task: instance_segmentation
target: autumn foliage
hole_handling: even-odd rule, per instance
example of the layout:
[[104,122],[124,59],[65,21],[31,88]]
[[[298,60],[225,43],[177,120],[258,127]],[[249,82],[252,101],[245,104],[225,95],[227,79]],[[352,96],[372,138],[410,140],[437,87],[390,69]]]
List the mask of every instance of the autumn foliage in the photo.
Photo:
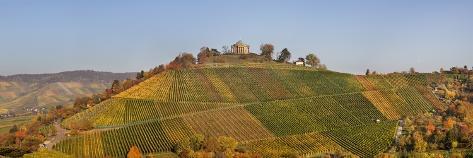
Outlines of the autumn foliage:
[[136,145],[133,145],[130,149],[127,155],[127,158],[141,158],[142,156],[142,155],[139,149]]

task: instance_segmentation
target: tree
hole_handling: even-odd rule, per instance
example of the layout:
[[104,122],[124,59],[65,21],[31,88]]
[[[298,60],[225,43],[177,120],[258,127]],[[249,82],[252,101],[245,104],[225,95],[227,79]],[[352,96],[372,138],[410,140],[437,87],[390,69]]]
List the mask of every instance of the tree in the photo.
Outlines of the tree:
[[456,74],[460,74],[460,70],[456,67],[451,67],[453,68],[450,68],[451,73]]
[[272,56],[274,51],[274,46],[271,44],[263,44],[260,46],[261,54],[261,55],[265,57],[266,59],[271,60],[272,60]]
[[190,53],[181,53],[172,61],[165,67],[168,69],[173,69],[188,68],[195,64],[196,62],[196,58]]
[[136,145],[133,145],[130,149],[127,155],[127,158],[142,158],[142,155],[139,149]]
[[283,63],[287,62],[289,61],[291,57],[291,53],[289,52],[287,48],[284,48],[279,54],[277,61]]
[[367,69],[365,73],[366,76],[370,75],[370,69]]
[[420,131],[416,131],[415,133],[414,131],[412,138],[414,142],[414,150],[417,152],[424,152],[426,150],[428,143],[424,141],[422,133]]
[[235,139],[230,137],[220,136],[217,140],[219,144],[219,148],[218,150],[223,152],[224,151],[234,151],[238,144],[238,143]]
[[11,129],[10,127],[9,133],[14,133],[18,131],[18,128],[16,124],[14,126],[13,125]]
[[27,133],[25,129],[22,129],[20,130],[16,132],[15,131],[15,136],[16,140],[15,141],[17,145],[21,146],[21,143],[23,139],[27,136]]
[[448,118],[444,121],[443,122],[443,127],[447,129],[452,129],[454,126],[456,122],[453,118],[450,117]]
[[143,78],[144,78],[144,72],[142,69],[138,74],[137,72],[136,79],[139,80]]
[[182,65],[184,68],[188,68],[196,63],[196,58],[190,53],[183,53],[181,56],[181,61]]
[[27,136],[23,139],[21,144],[24,146],[29,148],[34,151],[38,149],[39,148],[39,144],[43,143],[44,139],[44,137],[42,136],[34,136],[28,135],[30,136]]
[[231,53],[228,46],[224,45],[223,47],[222,45],[222,52],[223,54],[227,54]]
[[429,135],[433,133],[435,131],[436,127],[431,121],[429,121],[426,126],[425,128],[426,130],[426,134]]
[[307,55],[306,58],[307,63],[311,65],[312,67],[316,67],[320,64],[320,60],[319,59],[315,54],[311,53]]
[[193,136],[188,140],[190,141],[190,145],[191,149],[195,151],[199,151],[199,150],[203,149],[204,143],[204,136],[200,134],[197,134]]
[[166,69],[164,64],[160,64],[162,65],[159,65],[157,71],[156,69],[157,73],[159,73],[165,71],[165,69]]
[[202,47],[200,50],[200,51],[197,56],[198,63],[201,64],[205,64],[203,63],[207,62],[208,59],[211,55],[212,57],[212,54],[209,48],[207,47]]
[[204,144],[205,151],[209,152],[213,152],[217,151],[217,150],[219,147],[219,143],[217,139],[218,138],[212,137],[211,137],[207,139],[206,140]]
[[411,74],[415,74],[416,72],[414,68],[412,66],[409,70],[410,75]]
[[113,94],[118,94],[120,92],[120,88],[121,89],[119,80],[114,80],[112,84],[112,85],[111,89]]

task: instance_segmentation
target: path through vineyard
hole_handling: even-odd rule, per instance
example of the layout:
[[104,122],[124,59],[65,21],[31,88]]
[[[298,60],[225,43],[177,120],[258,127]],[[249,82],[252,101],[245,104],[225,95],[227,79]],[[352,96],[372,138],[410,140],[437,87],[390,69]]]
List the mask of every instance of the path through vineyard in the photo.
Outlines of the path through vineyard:
[[56,130],[56,135],[52,137],[51,136],[49,140],[46,140],[50,142],[46,145],[47,150],[48,149],[52,149],[50,150],[54,149],[52,148],[55,144],[59,142],[65,138],[66,138],[66,136],[67,130],[61,127],[60,123],[58,121],[54,123],[54,126]]

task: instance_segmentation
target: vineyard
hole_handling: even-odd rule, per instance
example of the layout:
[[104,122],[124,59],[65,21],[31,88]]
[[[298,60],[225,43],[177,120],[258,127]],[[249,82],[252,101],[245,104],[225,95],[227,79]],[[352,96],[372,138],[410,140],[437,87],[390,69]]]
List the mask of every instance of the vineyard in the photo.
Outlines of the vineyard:
[[392,121],[383,123],[361,126],[356,126],[344,128],[339,129],[321,133],[325,136],[331,139],[341,146],[345,149],[361,157],[373,157],[378,153],[384,151],[392,143],[392,139],[395,133],[397,123]]
[[205,134],[204,136],[218,137],[219,136],[230,136],[242,142],[250,140],[263,139],[273,137],[271,133],[266,129],[262,126],[260,122],[244,109],[240,107],[233,108],[224,110],[214,111],[198,114],[186,117],[184,117],[185,122],[197,133]]
[[293,135],[289,136],[279,137],[272,139],[261,140],[248,143],[248,146],[256,151],[260,152],[265,153],[270,157],[276,157],[282,153],[289,152],[295,152],[301,155],[308,155],[320,153],[329,153],[335,151],[350,152],[329,138],[319,133],[307,133],[309,134]]
[[[364,98],[360,95],[346,94],[348,95],[322,97],[282,101],[275,101],[249,105],[244,107],[249,111],[265,125],[270,130],[277,136],[282,136],[331,130],[343,127],[363,124],[368,123],[372,123],[377,119],[385,120],[382,114],[377,111],[374,106],[367,101],[363,101],[356,104],[339,104],[348,101],[340,98],[347,97],[353,97],[352,100],[363,100]],[[356,115],[360,113],[365,113],[362,115]]]
[[144,153],[150,153],[164,151],[170,151],[174,144],[183,139],[188,137],[192,134],[190,129],[186,127],[184,122],[180,119],[170,119],[162,122],[158,121],[125,127],[122,128],[99,132],[88,133],[65,140],[54,146],[55,150],[61,151],[72,155],[75,157],[103,157],[107,156],[116,157],[125,157],[129,148],[133,145],[138,146]]
[[63,121],[65,128],[79,120],[90,120],[95,128],[102,129],[69,138],[55,145],[54,149],[78,157],[124,157],[131,145],[137,145],[143,153],[153,153],[171,150],[177,143],[187,139],[194,134],[202,134],[207,137],[226,136],[232,137],[253,150],[271,155],[283,152],[293,152],[303,155],[311,155],[319,153],[334,153],[340,151],[349,152],[361,157],[371,157],[387,149],[392,141],[398,118],[432,111],[435,99],[426,87],[429,76],[425,74],[411,75],[398,74],[363,76],[357,76],[329,71],[317,71],[283,65],[273,65],[263,66],[256,64],[250,65],[218,65],[191,69],[169,70],[159,74],[117,95],[112,98]]
[[352,75],[325,71],[320,72],[299,70],[283,69],[243,68],[238,67],[222,68],[214,68],[181,70],[166,72],[153,77],[126,91],[115,96],[115,98],[123,98],[150,99],[165,102],[235,102],[242,103],[277,100],[322,95],[356,92],[362,91],[362,87]]
[[66,119],[63,123],[66,127],[70,124],[82,119],[87,119],[91,121],[95,127],[108,127],[121,126],[129,124],[163,119],[175,117],[189,113],[202,111],[238,105],[231,103],[209,103],[187,102],[162,102],[150,100],[137,99],[113,98],[108,100],[81,113],[77,114],[70,118]]

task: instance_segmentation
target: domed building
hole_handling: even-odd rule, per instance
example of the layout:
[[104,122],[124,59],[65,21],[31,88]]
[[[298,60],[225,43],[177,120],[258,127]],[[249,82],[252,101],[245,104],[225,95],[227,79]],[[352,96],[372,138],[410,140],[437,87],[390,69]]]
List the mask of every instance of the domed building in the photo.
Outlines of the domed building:
[[232,54],[249,54],[249,45],[248,45],[244,43],[241,40],[237,42],[231,46],[231,50]]

